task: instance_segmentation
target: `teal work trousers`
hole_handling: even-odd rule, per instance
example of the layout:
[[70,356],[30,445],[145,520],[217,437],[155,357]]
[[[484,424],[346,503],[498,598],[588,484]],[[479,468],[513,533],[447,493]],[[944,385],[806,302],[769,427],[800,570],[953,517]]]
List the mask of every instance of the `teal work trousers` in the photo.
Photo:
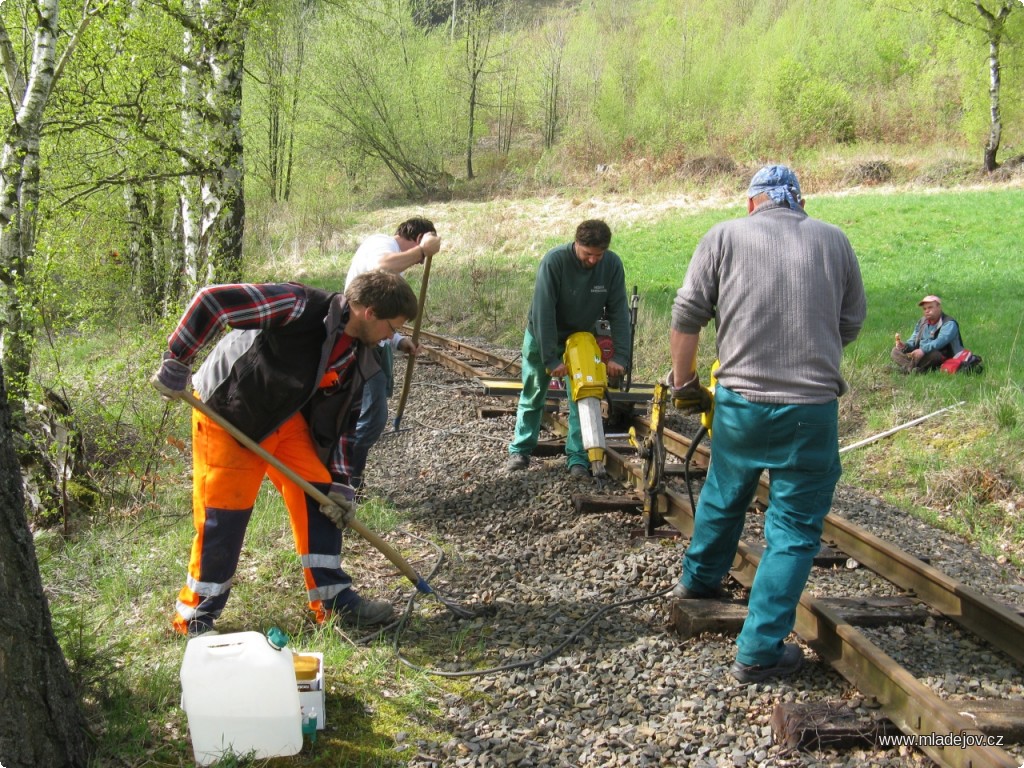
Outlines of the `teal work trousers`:
[[769,501],[764,517],[765,548],[751,587],[747,617],[737,641],[737,661],[753,665],[773,665],[781,657],[784,641],[794,627],[796,607],[819,549],[824,519],[831,507],[835,487],[842,472],[838,448],[838,401],[817,405],[780,405],[751,402],[719,385],[716,389],[709,472],[696,505],[694,534],[683,559],[683,585],[695,591],[714,589],[730,569],[742,531],[747,510],[754,497],[762,470],[769,471]]
[[[548,396],[551,377],[545,368],[539,346],[528,330],[524,334],[521,363],[522,369],[522,389],[518,404],[514,438],[508,449],[510,454],[531,455],[538,442],[545,400]],[[589,458],[583,444],[578,407],[570,396],[568,412],[569,431],[566,441],[567,464],[571,467],[575,463],[589,468]],[[568,387],[568,376],[563,383]]]

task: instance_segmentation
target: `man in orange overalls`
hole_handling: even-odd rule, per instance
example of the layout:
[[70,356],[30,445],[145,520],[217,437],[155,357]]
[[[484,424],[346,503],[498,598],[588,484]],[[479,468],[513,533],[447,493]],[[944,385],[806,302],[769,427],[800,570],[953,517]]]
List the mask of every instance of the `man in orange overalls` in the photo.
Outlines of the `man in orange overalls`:
[[187,389],[194,357],[224,326],[233,329],[216,344],[194,378],[194,387],[200,400],[336,502],[322,506],[199,411],[193,411],[193,512],[195,531],[186,583],[179,593],[173,623],[175,631],[192,636],[212,630],[228,599],[247,526],[263,478],[268,475],[285,499],[308,593],[309,606],[319,623],[334,613],[363,624],[379,624],[392,618],[393,608],[387,601],[363,599],[353,588],[351,578],[341,567],[342,533],[337,523],[347,521],[355,508],[350,480],[350,454],[360,407],[363,382],[379,370],[372,350],[418,312],[416,295],[400,276],[382,270],[361,274],[341,295],[294,283],[212,285],[198,291],[168,341],[168,350],[151,382],[165,396],[174,397]]

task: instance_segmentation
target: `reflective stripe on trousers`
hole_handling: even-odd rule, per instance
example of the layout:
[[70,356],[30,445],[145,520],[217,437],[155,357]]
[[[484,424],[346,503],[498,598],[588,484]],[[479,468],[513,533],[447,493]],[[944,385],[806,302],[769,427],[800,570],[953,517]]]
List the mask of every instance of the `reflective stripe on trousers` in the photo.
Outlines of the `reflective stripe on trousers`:
[[[351,587],[351,580],[341,567],[342,532],[319,511],[319,504],[311,499],[296,485],[238,442],[206,416],[194,410],[192,420],[193,442],[193,521],[195,529],[186,583],[178,594],[174,626],[180,632],[186,632],[190,620],[219,617],[229,597],[247,526],[264,477],[268,476],[281,493],[288,511],[295,547],[301,561],[310,607],[321,622],[336,595]],[[320,461],[309,435],[308,426],[301,414],[295,414],[260,445],[302,477],[326,492],[331,482],[330,474]]]

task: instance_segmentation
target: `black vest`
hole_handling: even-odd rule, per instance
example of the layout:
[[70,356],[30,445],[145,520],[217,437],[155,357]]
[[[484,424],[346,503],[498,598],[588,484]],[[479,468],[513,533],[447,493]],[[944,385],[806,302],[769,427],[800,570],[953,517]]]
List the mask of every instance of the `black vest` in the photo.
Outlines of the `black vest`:
[[306,304],[300,316],[287,325],[256,331],[233,332],[247,335],[244,345],[228,343],[229,336],[219,342],[203,366],[213,366],[217,382],[214,391],[203,393],[207,403],[249,437],[260,443],[297,412],[301,411],[306,419],[320,458],[326,465],[342,434],[354,431],[360,408],[363,382],[379,370],[372,346],[356,341],[356,359],[336,387],[320,390],[319,384],[326,370],[330,353],[349,318],[349,308],[345,296],[305,286]]

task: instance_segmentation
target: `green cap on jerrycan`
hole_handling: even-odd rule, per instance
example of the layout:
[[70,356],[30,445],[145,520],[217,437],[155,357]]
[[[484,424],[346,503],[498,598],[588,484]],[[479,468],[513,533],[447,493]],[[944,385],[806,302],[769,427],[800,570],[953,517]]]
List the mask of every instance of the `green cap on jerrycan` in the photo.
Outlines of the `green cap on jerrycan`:
[[289,640],[289,636],[282,630],[276,626],[270,628],[266,633],[267,640],[270,645],[277,650],[284,648],[287,644]]

